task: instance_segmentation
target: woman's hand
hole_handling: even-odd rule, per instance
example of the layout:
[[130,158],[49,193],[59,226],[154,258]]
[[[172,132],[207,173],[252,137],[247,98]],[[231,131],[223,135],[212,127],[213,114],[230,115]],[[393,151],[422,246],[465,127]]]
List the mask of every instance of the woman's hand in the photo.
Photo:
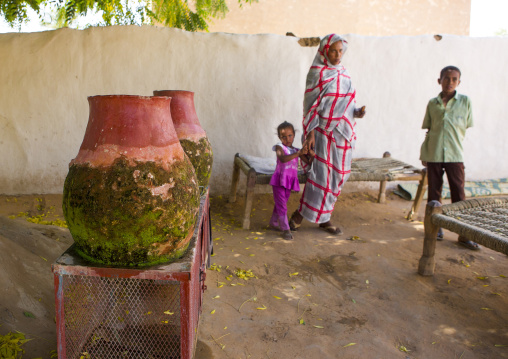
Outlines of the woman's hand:
[[365,106],[360,107],[362,108],[356,109],[354,111],[354,117],[357,118],[363,118],[366,113],[365,108]]
[[309,132],[306,139],[302,145],[302,147],[306,147],[309,151],[314,149],[315,147],[315,137],[314,130],[313,130]]

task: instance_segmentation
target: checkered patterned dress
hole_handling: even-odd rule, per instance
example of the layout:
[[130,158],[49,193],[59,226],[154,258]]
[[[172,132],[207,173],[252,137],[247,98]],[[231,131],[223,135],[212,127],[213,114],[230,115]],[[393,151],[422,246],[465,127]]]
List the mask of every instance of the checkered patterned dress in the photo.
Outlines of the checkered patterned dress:
[[315,149],[316,155],[307,174],[307,180],[300,203],[299,211],[305,219],[315,223],[324,223],[329,221],[336,201],[344,184],[350,175],[352,152],[356,139],[354,128],[355,90],[352,85],[351,79],[346,70],[340,63],[335,66],[329,65],[327,54],[330,45],[337,41],[343,41],[344,52],[348,43],[343,38],[334,34],[327,36],[322,40],[317,54],[307,76],[306,90],[304,100],[304,117],[303,122],[304,138],[313,130],[315,134]]

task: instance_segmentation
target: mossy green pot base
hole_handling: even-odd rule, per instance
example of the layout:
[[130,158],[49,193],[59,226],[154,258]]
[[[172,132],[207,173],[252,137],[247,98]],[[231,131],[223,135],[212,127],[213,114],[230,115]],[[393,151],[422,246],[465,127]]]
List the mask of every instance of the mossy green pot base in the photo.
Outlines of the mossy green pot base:
[[195,225],[199,208],[199,189],[194,170],[188,158],[180,162],[173,163],[169,172],[152,162],[138,163],[134,166],[130,165],[126,158],[120,156],[111,166],[104,168],[94,168],[88,165],[72,164],[64,185],[63,204],[64,215],[78,251],[84,258],[90,261],[107,265],[129,266],[136,265],[149,265],[169,262],[182,256],[189,244]]
[[184,139],[179,141],[184,151],[189,158],[195,169],[198,181],[200,187],[206,188],[208,185],[212,170],[213,158],[213,153],[211,145],[207,137],[203,137],[197,142]]

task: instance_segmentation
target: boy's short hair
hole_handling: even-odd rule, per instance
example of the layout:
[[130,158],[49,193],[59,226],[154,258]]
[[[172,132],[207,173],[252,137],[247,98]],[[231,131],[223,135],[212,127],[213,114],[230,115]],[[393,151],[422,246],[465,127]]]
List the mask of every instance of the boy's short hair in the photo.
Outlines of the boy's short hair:
[[440,74],[440,78],[443,78],[444,73],[448,71],[457,71],[459,73],[459,77],[461,76],[461,72],[459,68],[455,66],[450,66],[452,65],[448,66],[447,66],[442,69]]

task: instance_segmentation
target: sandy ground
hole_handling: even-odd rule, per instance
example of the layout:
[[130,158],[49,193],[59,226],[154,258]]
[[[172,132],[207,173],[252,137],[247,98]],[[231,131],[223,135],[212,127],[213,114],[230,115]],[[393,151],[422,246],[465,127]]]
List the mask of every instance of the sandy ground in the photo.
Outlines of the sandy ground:
[[[385,204],[376,204],[376,192],[365,191],[341,194],[332,219],[341,225],[344,235],[333,237],[305,221],[292,242],[282,240],[277,232],[266,229],[273,203],[271,195],[257,195],[250,230],[240,229],[243,201],[229,205],[226,198],[216,197],[211,200],[214,246],[212,262],[221,267],[221,271],[208,270],[206,285],[195,359],[216,358],[447,358],[508,358],[508,277],[508,261],[506,256],[488,249],[475,252],[457,246],[455,234],[445,231],[445,241],[438,242],[436,274],[432,277],[421,277],[415,272],[422,250],[423,226],[421,222],[404,220],[411,204],[390,193]],[[50,212],[48,219],[62,218],[60,195],[35,195],[31,196],[0,196],[0,335],[16,330],[34,339],[25,344],[25,358],[49,358],[56,345],[53,278],[50,265],[73,242],[69,232],[62,227],[27,222],[26,215],[11,218],[21,212],[33,216]],[[235,269],[250,269],[257,277],[246,281],[235,276]],[[290,199],[289,209],[297,208],[298,194]]]

